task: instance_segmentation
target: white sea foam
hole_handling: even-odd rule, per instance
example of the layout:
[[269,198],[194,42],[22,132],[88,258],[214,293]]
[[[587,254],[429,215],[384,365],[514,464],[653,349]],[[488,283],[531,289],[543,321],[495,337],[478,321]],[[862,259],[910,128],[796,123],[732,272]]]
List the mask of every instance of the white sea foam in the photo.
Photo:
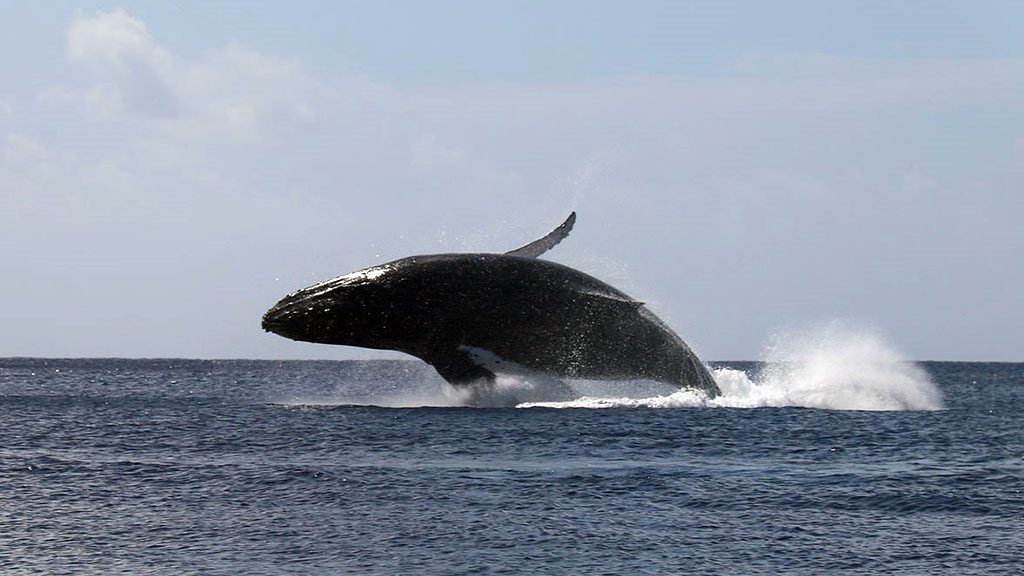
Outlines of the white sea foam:
[[519,407],[581,408],[638,407],[654,408],[707,407],[749,408],[758,407],[805,407],[838,410],[938,410],[944,407],[941,393],[924,370],[905,359],[876,331],[855,329],[835,323],[825,326],[781,334],[774,337],[762,356],[763,368],[753,374],[730,368],[719,368],[712,372],[723,394],[711,400],[702,393],[686,390],[639,398],[632,396],[585,395],[570,401],[535,402],[521,403]]
[[563,402],[576,396],[572,386],[555,378],[539,374],[514,374],[506,373],[497,375],[494,383],[486,388],[472,387],[458,388],[446,385],[445,394],[447,398],[459,400],[461,404],[482,407],[501,407],[516,406],[532,402]]
[[726,367],[711,371],[723,394],[713,399],[700,392],[648,381],[634,382],[572,381],[568,385],[544,375],[499,373],[495,383],[486,389],[452,387],[446,383],[427,365],[410,363],[408,373],[398,381],[374,376],[357,386],[352,382],[336,393],[313,398],[291,399],[279,403],[286,405],[368,405],[397,408],[475,406],[487,407],[514,406],[521,408],[723,408],[802,407],[836,410],[940,410],[944,407],[941,393],[924,370],[903,357],[879,332],[834,323],[809,329],[785,332],[774,336],[761,355],[761,368],[752,372]]

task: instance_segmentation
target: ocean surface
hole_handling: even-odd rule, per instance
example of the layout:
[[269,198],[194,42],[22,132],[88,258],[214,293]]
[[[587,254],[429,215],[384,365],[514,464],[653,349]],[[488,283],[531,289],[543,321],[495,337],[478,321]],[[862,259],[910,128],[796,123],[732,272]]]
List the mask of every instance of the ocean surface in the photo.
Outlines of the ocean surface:
[[712,363],[724,394],[715,401],[648,382],[573,383],[577,400],[546,400],[546,385],[522,376],[501,379],[491,408],[473,408],[421,363],[401,361],[249,361],[62,359],[0,359],[0,574],[919,574],[1024,574],[1024,363],[907,363],[861,341],[829,356],[771,363]]

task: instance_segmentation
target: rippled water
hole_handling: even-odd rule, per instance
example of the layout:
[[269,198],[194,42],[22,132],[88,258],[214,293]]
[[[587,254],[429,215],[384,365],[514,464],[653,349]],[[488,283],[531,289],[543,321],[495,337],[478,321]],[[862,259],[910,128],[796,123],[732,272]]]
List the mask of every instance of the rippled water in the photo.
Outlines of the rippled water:
[[549,402],[533,383],[507,382],[533,408],[459,408],[460,397],[422,365],[410,362],[341,362],[54,360],[0,359],[0,573],[9,574],[60,573],[189,574],[658,574],[695,572],[717,574],[918,573],[1019,574],[1024,564],[1024,364],[947,363],[877,366],[717,364],[724,399],[711,402],[645,383],[576,383],[581,400]]

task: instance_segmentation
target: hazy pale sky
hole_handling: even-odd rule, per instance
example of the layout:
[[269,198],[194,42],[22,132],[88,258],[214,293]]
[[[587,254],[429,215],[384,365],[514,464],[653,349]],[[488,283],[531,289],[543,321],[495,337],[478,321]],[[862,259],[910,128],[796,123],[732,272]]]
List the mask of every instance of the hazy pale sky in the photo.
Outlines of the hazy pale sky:
[[24,2],[0,4],[0,356],[346,358],[355,350],[292,342],[260,331],[260,314],[288,291],[359,268],[416,253],[508,250],[544,234],[574,209],[580,214],[574,234],[547,257],[585,270],[644,300],[707,359],[754,359],[776,331],[839,319],[880,328],[912,359],[1024,360],[1024,34],[1024,3],[1016,2],[287,2]]

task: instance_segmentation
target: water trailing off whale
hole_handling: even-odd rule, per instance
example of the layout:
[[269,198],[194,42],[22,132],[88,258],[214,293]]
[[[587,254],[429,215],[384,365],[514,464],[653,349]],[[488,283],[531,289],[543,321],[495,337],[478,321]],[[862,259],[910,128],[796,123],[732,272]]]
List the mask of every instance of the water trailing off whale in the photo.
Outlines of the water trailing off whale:
[[262,326],[266,330],[294,340],[400,351],[422,359],[434,367],[446,381],[456,386],[486,386],[494,381],[496,372],[510,365],[560,378],[607,379],[646,379],[699,390],[711,397],[719,395],[719,388],[703,363],[675,332],[638,301],[588,274],[538,257],[569,235],[577,216],[573,212],[565,222],[542,238],[505,254],[487,253],[447,254],[413,256],[353,272],[297,291],[286,296],[263,315]]

